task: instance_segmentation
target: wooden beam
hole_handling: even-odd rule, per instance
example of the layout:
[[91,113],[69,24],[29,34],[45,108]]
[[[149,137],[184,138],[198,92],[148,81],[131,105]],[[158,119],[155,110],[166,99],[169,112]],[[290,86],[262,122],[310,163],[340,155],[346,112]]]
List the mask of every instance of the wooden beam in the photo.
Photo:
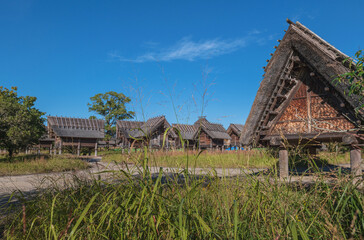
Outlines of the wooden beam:
[[[303,139],[319,139],[317,140],[323,139],[327,139],[331,138],[337,140],[341,140],[345,135],[346,137],[347,133],[341,132],[333,132],[331,133],[322,133],[320,134],[316,133],[298,134],[286,134],[285,133],[284,138],[288,140]],[[281,138],[281,136],[279,135],[268,135],[270,136],[266,136],[261,140],[265,141],[269,141],[272,138],[277,137]],[[356,134],[354,131],[353,134]]]
[[280,146],[282,142],[280,137],[274,137],[272,138],[271,138],[269,142],[270,146]]
[[353,145],[351,145],[350,156],[350,166],[352,175],[354,179],[354,184],[359,181],[362,176],[361,157],[361,148],[357,146]]
[[310,134],[312,131],[312,125],[311,108],[311,91],[310,93],[309,88],[306,84],[306,89],[307,105],[307,116],[308,120],[307,118],[308,124],[307,124],[308,129],[307,129]]
[[279,173],[280,179],[285,179],[289,177],[288,160],[288,151],[285,149],[280,149],[279,152]]
[[356,144],[358,143],[358,139],[353,135],[351,134],[347,134],[343,136],[342,139],[343,144],[348,145]]
[[81,147],[80,138],[78,141],[77,152],[77,156],[80,156],[80,151]]
[[98,152],[98,148],[97,150],[98,145],[96,141],[95,146],[95,156],[97,156]]

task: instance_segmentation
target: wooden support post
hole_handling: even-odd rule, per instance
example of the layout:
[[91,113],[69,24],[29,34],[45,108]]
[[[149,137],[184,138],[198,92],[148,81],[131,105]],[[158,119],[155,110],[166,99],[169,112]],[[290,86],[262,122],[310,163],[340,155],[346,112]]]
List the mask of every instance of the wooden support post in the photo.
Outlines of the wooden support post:
[[281,179],[287,178],[289,177],[288,160],[288,151],[286,149],[282,148],[279,151],[279,175]]
[[350,162],[351,172],[354,178],[354,183],[355,183],[359,180],[362,175],[361,158],[361,151],[360,147],[353,145],[351,145],[350,156]]
[[80,148],[81,150],[80,138],[78,141],[77,152],[77,156],[80,156]]
[[61,139],[59,146],[59,155],[63,154],[62,153],[62,141]]
[[95,156],[97,156],[98,152],[97,145],[97,141],[95,144]]
[[53,147],[52,143],[49,148],[49,154],[52,155],[52,145]]

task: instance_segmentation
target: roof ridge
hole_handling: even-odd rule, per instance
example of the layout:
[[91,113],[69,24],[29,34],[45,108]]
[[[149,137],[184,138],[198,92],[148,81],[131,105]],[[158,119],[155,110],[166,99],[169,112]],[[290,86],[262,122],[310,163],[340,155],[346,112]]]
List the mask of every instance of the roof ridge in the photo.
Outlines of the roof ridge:
[[339,57],[349,58],[350,57],[339,50],[331,44],[325,40],[308,28],[298,21],[292,25],[296,26],[307,35],[311,35],[310,36],[313,40],[317,40],[315,39],[316,37],[320,45],[322,45],[326,47],[326,50],[336,53],[336,56]]
[[84,118],[75,117],[59,116],[55,115],[57,116],[52,116],[48,115],[47,118],[59,118],[70,119],[74,119],[89,120],[100,120],[105,121],[102,119],[97,119],[99,118],[94,119]]

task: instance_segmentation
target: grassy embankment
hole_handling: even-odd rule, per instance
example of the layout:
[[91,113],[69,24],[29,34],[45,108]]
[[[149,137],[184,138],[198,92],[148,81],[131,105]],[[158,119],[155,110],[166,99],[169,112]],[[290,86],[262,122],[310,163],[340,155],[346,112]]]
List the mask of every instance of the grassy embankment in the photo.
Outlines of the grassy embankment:
[[296,184],[281,184],[275,172],[268,176],[248,176],[236,178],[217,178],[211,174],[201,178],[196,178],[183,170],[167,181],[163,177],[162,169],[158,177],[153,177],[148,171],[149,158],[147,154],[138,164],[144,167],[140,178],[133,177],[127,172],[119,172],[120,184],[111,184],[95,180],[87,182],[78,181],[67,189],[50,189],[34,199],[24,200],[21,207],[16,207],[8,217],[1,220],[5,238],[14,239],[214,239],[359,239],[364,230],[364,195],[353,185],[349,175],[343,175],[338,171],[334,183],[328,183],[323,175],[316,173],[318,180],[310,185]]
[[64,155],[61,157],[52,157],[49,155],[20,155],[16,156],[11,159],[7,158],[4,154],[0,158],[0,176],[20,175],[25,174],[50,173],[48,172],[60,172],[74,170],[84,169],[88,167],[88,163],[72,156]]

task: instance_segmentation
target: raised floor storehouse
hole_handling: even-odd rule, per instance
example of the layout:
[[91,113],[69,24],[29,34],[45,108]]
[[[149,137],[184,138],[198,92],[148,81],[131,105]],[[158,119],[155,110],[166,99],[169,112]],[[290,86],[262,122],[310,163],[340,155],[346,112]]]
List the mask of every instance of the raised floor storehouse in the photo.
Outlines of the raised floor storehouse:
[[[117,136],[121,141],[123,147],[134,147],[138,148],[147,145],[152,148],[160,149],[164,146],[166,149],[170,148],[175,147],[175,141],[177,136],[164,116],[153,117],[149,119],[145,122],[127,121],[117,121],[116,132],[117,130]],[[163,137],[166,132],[166,138]]]
[[230,142],[229,140],[229,145],[232,147],[240,147],[240,138],[241,132],[244,126],[243,124],[235,124],[231,123],[228,128],[227,131],[227,132],[231,138]]
[[80,153],[80,148],[88,148],[90,152],[93,148],[95,151],[95,155],[97,155],[97,142],[104,138],[104,120],[92,119],[87,119],[64,117],[48,116],[47,120],[48,138],[50,139],[54,139],[54,146],[56,151],[57,149],[60,155],[62,152],[62,148],[66,147],[70,147],[72,149],[76,149],[78,156]]
[[226,131],[226,130],[221,124],[209,122],[205,117],[201,117],[194,123],[194,127],[197,129],[197,133],[195,138],[198,142],[199,148],[207,149],[208,148],[212,149],[213,148],[223,149],[226,144],[227,146],[227,141],[232,139],[231,138]]
[[346,94],[349,87],[346,82],[335,82],[334,79],[339,75],[350,71],[349,66],[342,62],[348,57],[300,23],[288,21],[290,25],[287,31],[265,69],[265,74],[258,91],[240,138],[242,145],[280,147],[280,171],[281,177],[288,177],[288,153],[286,147],[288,143],[292,146],[303,145],[312,150],[324,142],[340,142],[351,147],[351,168],[355,175],[361,174],[361,148],[363,144],[363,138],[364,110],[359,108],[363,103],[359,96]]

